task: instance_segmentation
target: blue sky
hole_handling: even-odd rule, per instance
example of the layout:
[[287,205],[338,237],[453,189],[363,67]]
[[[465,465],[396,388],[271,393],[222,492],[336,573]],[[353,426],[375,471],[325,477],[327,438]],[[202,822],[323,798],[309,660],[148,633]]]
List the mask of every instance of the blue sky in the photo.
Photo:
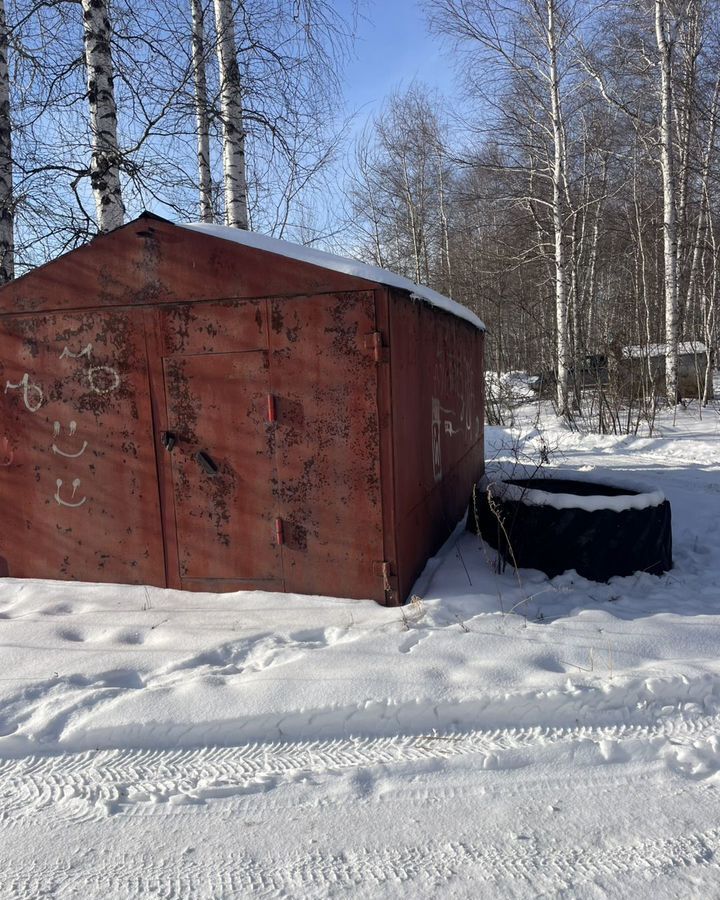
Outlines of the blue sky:
[[[356,58],[348,65],[345,75],[345,93],[348,112],[357,112],[360,127],[367,117],[379,109],[387,95],[400,85],[407,86],[415,77],[446,94],[452,93],[454,77],[449,55],[443,48],[439,39],[428,34],[424,16],[415,0],[363,0],[362,16],[359,20],[355,52]],[[349,6],[347,0],[338,3],[341,8]]]

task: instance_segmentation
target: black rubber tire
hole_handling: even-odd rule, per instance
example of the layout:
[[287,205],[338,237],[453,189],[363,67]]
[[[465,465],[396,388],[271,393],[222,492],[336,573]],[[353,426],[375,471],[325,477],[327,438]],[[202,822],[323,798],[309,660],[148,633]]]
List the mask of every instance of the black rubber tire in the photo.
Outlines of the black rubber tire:
[[[604,582],[615,576],[628,576],[640,571],[659,576],[672,568],[671,508],[668,501],[642,509],[588,511],[576,508],[562,509],[525,503],[521,500],[493,499],[493,504],[502,519],[502,526],[490,505],[486,491],[476,489],[471,497],[467,527],[500,552],[506,563],[523,568],[537,569],[552,577],[572,569],[589,580]],[[597,495],[619,494],[613,487],[606,491],[598,484]],[[577,482],[583,486],[577,493],[588,497],[587,483]]]

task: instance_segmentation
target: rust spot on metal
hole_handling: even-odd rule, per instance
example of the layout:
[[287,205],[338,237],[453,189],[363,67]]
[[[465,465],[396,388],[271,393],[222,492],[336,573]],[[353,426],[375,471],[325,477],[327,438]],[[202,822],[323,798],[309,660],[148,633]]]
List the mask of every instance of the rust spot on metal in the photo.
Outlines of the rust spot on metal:
[[272,306],[271,325],[272,329],[276,334],[280,334],[283,329],[284,319],[282,311],[282,305],[278,303],[273,303]]

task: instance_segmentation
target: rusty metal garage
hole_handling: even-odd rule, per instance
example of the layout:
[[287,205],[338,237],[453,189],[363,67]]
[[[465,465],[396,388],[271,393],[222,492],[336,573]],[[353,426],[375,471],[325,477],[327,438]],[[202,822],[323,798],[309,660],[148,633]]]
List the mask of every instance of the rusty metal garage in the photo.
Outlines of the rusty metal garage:
[[388,272],[257,235],[211,226],[179,226],[148,214],[33,271],[0,289],[0,576],[147,584],[202,591],[257,589],[374,599],[389,606],[404,601],[422,568],[462,517],[471,488],[483,470],[483,328],[470,312]]

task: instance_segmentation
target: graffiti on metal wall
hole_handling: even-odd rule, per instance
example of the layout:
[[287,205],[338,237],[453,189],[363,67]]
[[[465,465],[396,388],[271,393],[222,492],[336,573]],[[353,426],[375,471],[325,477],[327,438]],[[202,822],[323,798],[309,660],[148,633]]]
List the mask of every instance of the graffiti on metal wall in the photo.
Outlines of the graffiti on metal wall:
[[83,349],[76,353],[71,351],[66,345],[60,355],[60,359],[69,358],[78,359],[84,356],[90,358],[92,351],[92,343],[88,343]]
[[[82,446],[74,452],[68,450],[64,450],[58,446],[56,442],[53,442],[51,448],[53,453],[68,458],[78,458],[84,453],[88,445],[87,441],[83,440]],[[69,424],[68,431],[70,438],[73,438],[77,429],[77,424],[73,419]],[[61,426],[59,421],[54,421],[54,434],[55,438],[59,438],[61,434]]]
[[44,401],[44,395],[42,389],[36,384],[30,381],[30,375],[26,372],[20,382],[16,384],[6,380],[5,391],[6,395],[9,390],[22,390],[23,401],[26,409],[32,413],[36,413],[40,408]]
[[442,478],[441,432],[441,410],[440,401],[436,398],[432,398],[432,450],[433,470],[435,481],[439,482]]
[[[106,365],[92,365],[93,343],[89,343],[76,352],[65,345],[59,355],[60,360],[86,361],[87,365],[83,373],[90,390],[97,394],[106,395],[118,390],[121,384],[121,377],[114,367]],[[87,440],[79,440],[77,423],[73,418],[65,429],[59,420],[53,420],[53,440],[50,448],[53,454],[70,460],[77,459],[83,455],[89,446]],[[30,373],[25,372],[19,383],[6,382],[4,393],[11,391],[22,391],[22,399],[25,409],[31,413],[37,413],[46,400],[42,387],[31,379]],[[56,489],[53,496],[58,505],[68,508],[77,508],[83,506],[88,500],[88,496],[80,491],[82,481],[76,476],[68,486],[62,478],[55,479]],[[14,458],[14,452],[6,435],[0,443],[0,466],[5,467],[12,465]]]
[[78,501],[74,500],[78,489],[81,484],[81,479],[75,478],[72,482],[72,492],[70,496],[70,500],[63,499],[61,495],[61,491],[63,488],[63,479],[56,479],[56,491],[54,495],[54,498],[59,505],[72,508],[79,507],[83,505],[86,501],[88,497],[84,496]]
[[432,418],[432,452],[434,477],[436,482],[443,478],[441,447],[441,434],[451,438],[464,435],[468,443],[479,440],[482,426],[478,411],[480,398],[474,362],[466,348],[453,335],[448,342],[439,342],[433,373]]
[[[105,365],[90,365],[85,372],[90,389],[95,393],[102,395],[107,395],[117,390],[121,384],[120,375],[114,367]],[[66,344],[60,355],[60,359],[73,359],[78,360],[86,356],[88,364],[92,359],[93,344],[89,343],[77,352],[72,352]]]
[[121,381],[119,374],[113,367],[107,366],[92,366],[87,371],[87,376],[91,390],[96,393],[104,395],[109,394],[116,390],[120,387]]

